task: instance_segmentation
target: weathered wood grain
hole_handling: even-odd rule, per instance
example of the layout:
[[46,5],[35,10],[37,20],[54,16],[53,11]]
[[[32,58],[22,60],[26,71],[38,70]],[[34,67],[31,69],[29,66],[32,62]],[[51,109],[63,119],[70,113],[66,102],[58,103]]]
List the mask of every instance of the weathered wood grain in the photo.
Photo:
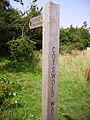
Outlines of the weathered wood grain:
[[59,60],[59,25],[59,16],[60,6],[57,4],[50,2],[44,6],[43,11],[43,48],[42,65],[42,120],[56,120],[57,105],[58,97],[58,82]]

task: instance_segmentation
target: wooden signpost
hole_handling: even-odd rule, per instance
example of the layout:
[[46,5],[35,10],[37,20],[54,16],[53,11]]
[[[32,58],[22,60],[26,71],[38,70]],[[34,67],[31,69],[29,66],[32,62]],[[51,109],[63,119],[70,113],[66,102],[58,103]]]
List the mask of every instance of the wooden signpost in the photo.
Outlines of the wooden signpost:
[[38,16],[37,16],[33,18],[30,19],[29,25],[30,29],[32,29],[42,26],[42,17],[44,16],[40,15]]
[[60,6],[57,4],[50,2],[46,4],[43,9],[43,14],[37,17],[31,19],[29,24],[30,28],[31,29],[42,26],[43,28],[43,46],[42,63],[42,120],[56,120],[57,103],[58,97],[58,83],[59,65],[59,25],[59,16]]

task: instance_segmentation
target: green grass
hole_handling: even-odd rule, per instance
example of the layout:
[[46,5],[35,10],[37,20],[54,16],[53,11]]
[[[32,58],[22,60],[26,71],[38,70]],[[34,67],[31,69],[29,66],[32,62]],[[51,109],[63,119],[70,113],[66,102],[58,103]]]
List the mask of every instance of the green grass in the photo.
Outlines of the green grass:
[[[80,54],[74,56],[72,55],[61,56],[60,73],[59,90],[59,98],[58,103],[59,101],[58,108],[58,118],[60,118],[60,120],[69,120],[71,117],[74,120],[90,120],[90,83],[87,82],[85,76],[85,72],[87,68],[90,68],[90,52],[88,55],[87,52],[84,56],[82,53],[78,53]],[[65,117],[65,116],[69,116],[70,118]],[[68,119],[65,119],[66,118]]]
[[[0,64],[1,72],[0,81],[2,81],[2,83],[1,83],[3,88],[8,88],[9,85],[10,86],[12,89],[12,85],[14,84],[13,88],[14,90],[11,89],[10,92],[9,90],[5,91],[1,91],[1,95],[2,93],[5,95],[0,96],[2,99],[3,97],[3,101],[1,105],[1,113],[2,119],[7,120],[13,119],[15,118],[19,118],[21,120],[40,120],[41,112],[41,69],[37,68],[39,67],[30,66],[30,64],[29,63],[19,62],[19,63],[14,61],[12,62],[8,60],[2,60]],[[16,93],[16,96],[9,95],[9,93]],[[9,84],[5,82],[8,80],[9,82]],[[15,105],[15,101],[17,101],[17,102]],[[18,86],[18,90],[17,88]],[[7,93],[7,97],[6,95]],[[6,78],[6,81],[5,80]]]
[[[42,77],[41,68],[33,66],[26,62],[21,62],[11,61],[7,59],[1,59],[0,62],[0,80],[1,84],[0,89],[0,99],[1,97],[0,106],[0,119],[3,120],[41,120],[41,109],[42,103],[41,96]],[[90,83],[87,82],[84,74],[86,69],[90,67],[90,55],[86,54],[84,55],[81,54],[77,55],[70,55],[60,56],[60,67],[58,91],[58,103],[57,120],[90,120]],[[14,95],[10,95],[11,92],[11,94],[15,93],[15,97]]]

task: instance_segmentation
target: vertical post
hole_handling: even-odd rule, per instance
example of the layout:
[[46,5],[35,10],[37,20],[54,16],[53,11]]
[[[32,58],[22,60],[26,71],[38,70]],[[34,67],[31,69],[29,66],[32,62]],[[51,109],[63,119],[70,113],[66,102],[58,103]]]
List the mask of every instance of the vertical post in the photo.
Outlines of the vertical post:
[[60,12],[59,7],[60,9],[59,5],[51,2],[50,2],[44,6],[43,13],[43,48],[42,65],[42,120],[56,120],[57,103],[58,95],[57,96],[58,90],[58,81],[59,65],[59,10]]

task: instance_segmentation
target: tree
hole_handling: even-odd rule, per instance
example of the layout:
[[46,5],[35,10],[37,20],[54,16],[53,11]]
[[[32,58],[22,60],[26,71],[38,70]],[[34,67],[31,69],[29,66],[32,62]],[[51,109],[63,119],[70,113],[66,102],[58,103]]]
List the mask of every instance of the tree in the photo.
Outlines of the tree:
[[60,33],[60,52],[64,52],[63,51],[71,53],[71,51],[76,49],[77,50],[83,50],[90,46],[90,33],[88,28],[87,27],[87,22],[86,21],[82,24],[84,25],[79,28],[78,27],[74,28],[72,25],[68,28],[64,29],[65,28],[61,28]]
[[[31,5],[29,10],[24,13],[26,14],[24,17],[24,14],[20,14],[20,12],[11,7],[9,2],[6,0],[1,0],[0,3],[0,9],[1,7],[0,12],[0,56],[5,56],[9,54],[8,44],[7,43],[12,40],[16,40],[17,38],[21,38],[22,35],[22,37],[27,36],[33,41],[36,43],[36,48],[34,48],[39,50],[41,48],[42,40],[42,30],[43,29],[39,28],[33,30],[30,30],[29,26],[29,22],[30,18],[34,17],[35,16],[40,15],[41,13],[42,8],[40,9],[37,7],[36,2],[38,0],[34,0]],[[20,2],[20,4],[24,1],[19,0],[15,0],[16,2]]]
[[24,5],[23,1],[21,0],[13,0],[17,2],[18,2],[23,5]]
[[42,10],[42,8],[41,6],[40,10],[36,4],[37,0],[33,0],[32,4],[31,5],[29,10],[25,12],[27,13],[27,15],[23,17],[23,23],[24,21],[23,26],[23,36],[26,35],[24,36],[29,36],[31,40],[35,42],[36,44],[36,50],[40,50],[42,47],[42,28],[38,28],[31,30],[30,31],[29,24],[30,18],[40,15]]
[[5,0],[2,0],[2,3],[0,0],[0,5],[1,9],[0,10],[0,56],[4,56],[8,55],[9,51],[8,52],[8,47],[7,42],[13,39],[15,39],[20,36],[21,32],[21,17],[18,11],[14,9],[10,6],[9,2]]
[[23,37],[22,37],[18,39],[9,41],[8,44],[9,46],[10,44],[10,49],[11,57],[15,60],[21,61],[25,60],[31,62],[32,63],[34,56],[34,51],[33,50],[35,46],[34,47],[34,42],[32,40],[31,41],[29,37],[25,36]]
[[82,28],[86,28],[88,24],[86,23],[88,22],[84,21],[83,24]]

